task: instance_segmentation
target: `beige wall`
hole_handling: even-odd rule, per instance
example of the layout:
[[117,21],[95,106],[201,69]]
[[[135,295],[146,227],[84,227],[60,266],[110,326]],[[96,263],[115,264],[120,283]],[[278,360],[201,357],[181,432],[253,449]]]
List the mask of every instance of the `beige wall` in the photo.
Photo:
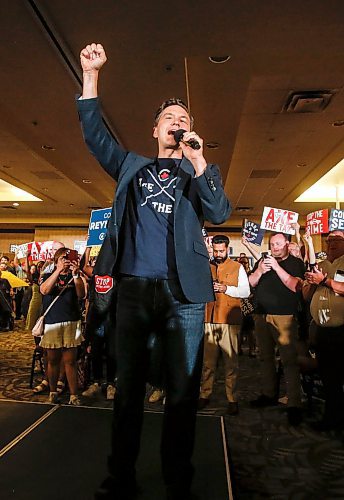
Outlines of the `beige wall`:
[[67,247],[74,248],[74,240],[85,240],[87,237],[87,228],[84,229],[80,228],[37,228],[34,233],[0,233],[0,254],[5,254],[9,256],[14,256],[14,254],[10,254],[9,249],[11,244],[21,244],[34,241],[47,241],[51,240],[60,241]]
[[9,249],[11,244],[18,244],[26,243],[34,240],[34,234],[22,233],[1,233],[0,236],[0,253],[3,254],[10,256],[15,254],[10,254]]
[[72,228],[68,229],[64,228],[37,228],[35,232],[35,241],[46,241],[53,240],[62,242],[66,247],[70,248],[74,248],[74,240],[85,240],[87,237],[87,228],[83,229],[78,229]]

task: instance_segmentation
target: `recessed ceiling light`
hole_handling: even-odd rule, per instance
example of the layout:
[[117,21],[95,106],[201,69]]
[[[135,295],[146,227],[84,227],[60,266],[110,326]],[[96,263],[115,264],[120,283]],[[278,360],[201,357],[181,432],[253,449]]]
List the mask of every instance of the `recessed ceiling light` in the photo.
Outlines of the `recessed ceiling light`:
[[92,181],[88,179],[83,179],[82,182],[86,184],[88,184],[92,183]]
[[237,206],[235,210],[239,212],[247,212],[253,210],[253,207],[251,206]]
[[54,147],[50,145],[44,144],[40,147],[44,150],[47,151],[55,151],[55,147]]
[[334,127],[340,127],[344,125],[344,120],[337,120],[331,123],[333,124],[330,124]]
[[307,166],[307,164],[305,163],[299,163],[295,166],[298,168],[301,168]]
[[12,204],[14,207],[18,207],[20,204],[17,202],[15,202]]
[[68,205],[71,207],[73,207],[75,205],[72,203]]
[[47,192],[48,190],[48,188],[44,187],[43,186],[42,191]]
[[217,64],[221,64],[227,62],[229,59],[230,61],[231,56],[209,56],[210,63],[211,62]]
[[282,191],[286,188],[283,187],[278,188],[279,191]]
[[212,149],[218,149],[220,145],[218,142],[207,142],[206,145],[207,148]]

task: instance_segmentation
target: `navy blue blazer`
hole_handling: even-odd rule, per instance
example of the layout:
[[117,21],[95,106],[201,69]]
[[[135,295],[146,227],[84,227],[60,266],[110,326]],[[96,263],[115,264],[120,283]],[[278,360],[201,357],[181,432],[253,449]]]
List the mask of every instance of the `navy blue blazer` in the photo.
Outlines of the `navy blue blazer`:
[[[201,230],[205,219],[214,224],[221,224],[227,220],[231,211],[231,205],[224,192],[219,170],[216,165],[208,165],[204,174],[196,178],[193,165],[184,157],[178,170],[178,178],[175,191],[174,220],[174,240],[177,272],[181,287],[187,300],[193,303],[200,303],[214,300],[214,296],[208,254],[203,238]],[[140,169],[151,164],[153,160],[124,150],[113,138],[104,125],[102,118],[98,97],[93,99],[76,100],[85,141],[90,151],[109,175],[118,182],[112,209],[112,214],[107,227],[107,233],[95,266],[94,274],[102,275],[111,274],[115,276],[118,252],[121,242],[119,236],[125,208],[128,189],[130,182]]]

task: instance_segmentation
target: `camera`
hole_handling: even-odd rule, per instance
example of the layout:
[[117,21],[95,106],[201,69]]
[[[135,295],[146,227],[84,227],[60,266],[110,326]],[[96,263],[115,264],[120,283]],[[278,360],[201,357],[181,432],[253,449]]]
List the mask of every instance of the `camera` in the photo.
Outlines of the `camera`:
[[264,259],[270,254],[267,252],[262,252],[261,254],[263,259]]

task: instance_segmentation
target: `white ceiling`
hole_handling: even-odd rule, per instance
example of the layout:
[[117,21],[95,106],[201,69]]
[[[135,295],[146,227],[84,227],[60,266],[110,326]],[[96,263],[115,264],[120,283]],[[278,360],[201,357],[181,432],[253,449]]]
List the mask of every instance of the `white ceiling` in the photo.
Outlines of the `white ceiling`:
[[[0,51],[1,70],[0,87],[0,178],[40,198],[43,202],[24,202],[15,210],[0,207],[0,225],[26,224],[30,226],[60,224],[78,225],[87,223],[91,207],[108,207],[113,197],[114,183],[90,155],[83,143],[73,98],[80,90],[79,51],[90,41],[103,43],[108,55],[108,61],[101,74],[100,93],[107,124],[124,147],[154,157],[157,147],[151,135],[154,112],[162,100],[172,96],[187,98],[186,77],[188,82],[191,107],[197,132],[208,142],[219,142],[219,149],[206,149],[206,160],[220,164],[226,190],[234,207],[233,215],[226,225],[239,225],[243,216],[259,220],[264,205],[295,210],[304,215],[313,210],[335,206],[330,203],[294,203],[295,199],[344,157],[344,127],[333,127],[332,122],[344,119],[344,2],[340,0],[288,0],[249,0],[187,1],[180,4],[162,1],[131,2],[76,0],[1,0]],[[282,111],[291,92],[331,90],[334,96],[323,111],[295,113]],[[232,56],[226,64],[212,64],[208,56]],[[301,99],[296,108],[307,109],[307,102]],[[236,207],[252,207],[246,212],[237,211]],[[43,150],[42,145],[52,146],[55,150]]]

